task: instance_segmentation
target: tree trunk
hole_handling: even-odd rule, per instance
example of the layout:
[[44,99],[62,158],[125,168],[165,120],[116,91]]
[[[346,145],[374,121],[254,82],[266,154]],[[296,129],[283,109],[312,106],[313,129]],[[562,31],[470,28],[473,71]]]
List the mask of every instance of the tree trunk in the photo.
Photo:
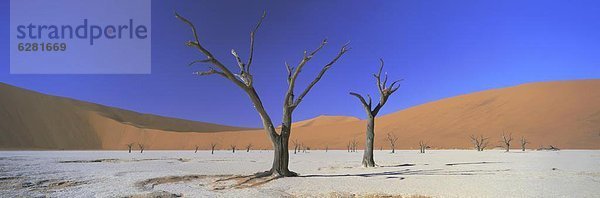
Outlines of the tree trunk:
[[375,164],[373,156],[373,152],[374,132],[375,120],[375,116],[369,116],[368,121],[366,132],[366,146],[364,151],[362,163],[364,167],[373,167],[376,165]]

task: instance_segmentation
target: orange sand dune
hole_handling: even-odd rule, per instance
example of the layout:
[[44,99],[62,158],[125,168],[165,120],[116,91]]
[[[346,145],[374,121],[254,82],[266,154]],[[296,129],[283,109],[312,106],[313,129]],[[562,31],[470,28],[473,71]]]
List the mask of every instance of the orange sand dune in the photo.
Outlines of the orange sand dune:
[[[490,147],[498,145],[502,131],[513,134],[515,148],[518,148],[518,139],[524,135],[531,143],[528,148],[551,145],[561,148],[580,149],[600,149],[600,80],[579,80],[535,83],[485,91],[439,100],[410,108],[377,118],[375,148],[389,149],[384,136],[387,132],[395,133],[399,138],[398,149],[415,149],[419,140],[428,141],[433,148],[471,148],[469,134],[490,136]],[[234,127],[150,115],[37,93],[0,83],[0,148],[7,149],[125,149],[128,143],[142,143],[149,149],[192,149],[197,145],[206,150],[212,142],[218,143],[220,149],[228,149],[232,144],[240,148],[252,143],[254,149],[269,149],[271,146],[263,130]],[[366,122],[353,117],[339,116],[320,116],[315,118],[295,123],[291,139],[297,140],[314,149],[345,149],[349,140],[356,138],[362,147]]]

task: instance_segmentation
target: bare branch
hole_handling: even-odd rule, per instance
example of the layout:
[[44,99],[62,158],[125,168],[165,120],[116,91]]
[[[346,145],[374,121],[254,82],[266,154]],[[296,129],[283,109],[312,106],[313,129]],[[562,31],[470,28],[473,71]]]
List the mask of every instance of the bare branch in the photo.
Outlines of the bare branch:
[[197,63],[208,63],[212,61],[211,59],[205,59],[203,60],[195,60],[188,64],[188,66],[191,66]]
[[[340,57],[346,53],[349,49],[348,47],[349,43],[345,43],[347,44],[343,45],[337,55],[327,64],[323,67],[317,76],[305,89],[298,97],[294,103],[293,106],[294,108],[299,105],[299,104],[302,100],[312,88],[322,77],[325,73]],[[326,43],[326,40],[324,40],[322,45],[319,49]]]
[[244,73],[245,71],[245,65],[242,61],[240,57],[234,49],[233,50],[232,48],[231,53],[235,58],[237,63],[240,70],[240,73]]
[[349,94],[354,96],[358,98],[365,109],[367,111],[370,113],[371,109],[371,100],[369,95],[369,102],[367,103],[363,96],[359,94],[354,92],[350,92]]
[[210,66],[209,70],[205,71],[198,71],[193,73],[193,74],[201,76],[216,74],[220,75],[224,77],[226,77],[226,75],[222,72],[218,71],[211,67]]
[[253,59],[254,49],[254,44],[256,32],[257,32],[267,14],[266,11],[263,11],[263,13],[260,19],[255,28],[251,31],[250,36],[250,49],[249,56],[246,67],[246,72],[249,73],[250,73],[250,67],[252,63]]

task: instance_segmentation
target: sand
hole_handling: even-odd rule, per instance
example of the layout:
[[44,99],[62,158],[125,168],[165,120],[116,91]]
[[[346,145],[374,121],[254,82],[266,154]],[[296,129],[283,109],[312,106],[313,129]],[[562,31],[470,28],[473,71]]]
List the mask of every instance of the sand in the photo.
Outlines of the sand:
[[390,195],[409,197],[417,195],[432,197],[597,197],[600,192],[600,150],[524,151],[505,152],[498,150],[479,152],[471,150],[436,150],[421,154],[414,150],[405,150],[392,154],[387,151],[375,151],[375,158],[379,168],[361,168],[361,152],[351,153],[344,151],[313,151],[291,155],[290,169],[299,173],[300,177],[270,180],[260,179],[248,181],[244,176],[267,169],[271,165],[272,151],[258,151],[231,153],[227,151],[217,151],[213,156],[207,151],[185,151],[147,151],[143,153],[129,153],[122,151],[0,151],[0,195],[7,197],[35,197],[43,195],[51,197],[149,197],[153,195],[195,197],[343,197],[362,196],[371,197]]
[[[428,141],[430,146],[437,149],[472,148],[468,137],[472,134],[490,136],[490,147],[500,146],[500,137],[503,132],[512,133],[515,139],[513,148],[518,148],[518,139],[523,135],[531,142],[527,148],[535,148],[551,145],[565,149],[600,149],[600,80],[575,80],[524,84],[517,86],[491,90],[457,96],[420,105],[376,118],[375,148],[390,148],[385,140],[385,133],[393,133],[399,137],[397,149],[416,149],[420,140]],[[150,115],[64,98],[46,95],[14,87],[0,83],[0,149],[126,149],[129,143],[142,143],[148,149],[193,149],[197,144],[202,149],[209,149],[212,142],[217,143],[221,149],[235,145],[239,148],[252,143],[255,149],[270,149],[271,145],[263,130],[219,125]],[[320,116],[313,119],[295,122],[291,140],[297,140],[314,149],[345,149],[349,140],[356,138],[359,142],[359,149],[363,148],[365,121],[346,116]]]

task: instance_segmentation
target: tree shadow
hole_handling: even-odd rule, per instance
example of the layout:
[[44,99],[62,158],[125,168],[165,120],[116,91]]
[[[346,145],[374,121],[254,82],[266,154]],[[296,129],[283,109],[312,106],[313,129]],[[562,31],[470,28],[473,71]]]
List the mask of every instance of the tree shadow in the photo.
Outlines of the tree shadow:
[[[336,177],[370,177],[385,176],[389,179],[394,178],[399,178],[394,176],[413,175],[437,176],[452,175],[491,175],[497,172],[509,171],[509,169],[497,170],[458,170],[450,171],[442,169],[431,169],[415,170],[406,169],[402,170],[394,171],[389,171],[370,173],[346,174],[318,174],[302,175],[298,177],[321,177],[325,178]],[[400,179],[404,179],[403,177],[399,177]]]
[[454,163],[450,163],[444,164],[448,166],[463,165],[470,165],[487,164],[492,164],[503,163],[507,163],[505,162],[490,162],[485,161],[481,162],[470,162]]

